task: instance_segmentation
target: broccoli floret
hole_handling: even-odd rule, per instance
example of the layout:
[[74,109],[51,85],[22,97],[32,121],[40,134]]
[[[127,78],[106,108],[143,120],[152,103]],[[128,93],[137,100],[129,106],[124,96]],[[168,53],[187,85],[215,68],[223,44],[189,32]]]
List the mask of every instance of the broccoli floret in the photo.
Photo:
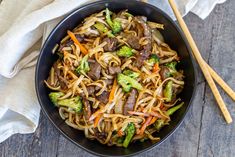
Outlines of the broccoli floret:
[[167,82],[167,83],[163,91],[163,94],[166,99],[166,102],[171,102],[173,93],[173,83],[174,82],[171,81]]
[[121,57],[129,57],[133,55],[133,49],[125,45],[123,46],[117,51],[117,55]]
[[152,66],[157,63],[159,63],[159,57],[155,54],[151,54],[150,58],[147,62]]
[[71,98],[60,100],[57,102],[58,106],[63,106],[68,107],[74,110],[75,112],[80,113],[82,112],[82,102],[79,96],[76,97],[72,98]]
[[130,85],[132,84],[128,84],[130,83],[125,80],[120,78],[122,77],[120,76],[118,76],[118,82],[122,87],[122,88],[125,92],[129,92],[130,91],[132,86]]
[[126,129],[125,128],[126,135],[125,139],[123,143],[123,147],[127,148],[132,139],[133,135],[134,136],[136,128],[135,130],[135,126],[134,123],[130,122],[132,123],[129,123]]
[[122,29],[121,22],[117,21],[119,20],[114,19],[113,21],[113,25],[112,30],[114,34],[119,33]]
[[141,84],[139,83],[138,82],[138,81],[133,78],[130,77],[123,74],[118,74],[117,79],[118,82],[122,87],[125,92],[129,92],[131,88],[135,88],[139,90],[142,90],[143,88]]
[[136,72],[129,70],[125,70],[124,69],[123,74],[132,78],[137,78],[140,74]]
[[89,71],[90,69],[89,64],[87,60],[88,60],[88,55],[87,55],[83,57],[81,61],[79,66],[77,67],[76,72],[80,74],[83,74]]
[[177,72],[176,68],[177,62],[175,61],[168,63],[165,64],[166,68],[167,66],[170,71],[170,74],[173,75],[175,75],[173,74]]
[[57,106],[58,98],[63,96],[64,94],[61,92],[51,92],[49,95],[49,97],[53,104]]
[[110,32],[109,32],[108,28],[102,23],[98,22],[95,24],[93,25],[97,28],[95,29],[99,29],[97,30],[103,33],[107,33],[107,36],[110,37],[116,37]]
[[112,30],[113,34],[119,33],[122,29],[121,22],[119,22],[119,21],[115,19],[112,21],[110,14],[110,12],[108,8],[106,8],[106,22],[108,23]]

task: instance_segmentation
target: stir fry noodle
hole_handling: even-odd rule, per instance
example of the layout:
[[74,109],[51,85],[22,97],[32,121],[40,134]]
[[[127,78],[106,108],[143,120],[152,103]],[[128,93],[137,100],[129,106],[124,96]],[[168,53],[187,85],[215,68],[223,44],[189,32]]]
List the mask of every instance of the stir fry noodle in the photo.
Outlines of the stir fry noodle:
[[166,31],[163,24],[147,21],[147,18],[143,16],[134,16],[126,10],[115,13],[107,9],[88,17],[73,30],[68,30],[67,34],[53,50],[58,59],[52,66],[47,80],[45,80],[45,84],[51,91],[49,95],[52,102],[58,109],[59,114],[66,124],[76,129],[84,131],[86,137],[90,139],[96,139],[102,144],[126,147],[131,143],[135,141],[143,141],[148,139],[154,141],[160,141],[157,132],[171,121],[171,115],[181,107],[184,103],[176,96],[182,91],[184,84],[184,76],[182,70],[177,70],[176,66],[179,62],[179,57],[176,51],[172,50],[165,42],[161,32]]

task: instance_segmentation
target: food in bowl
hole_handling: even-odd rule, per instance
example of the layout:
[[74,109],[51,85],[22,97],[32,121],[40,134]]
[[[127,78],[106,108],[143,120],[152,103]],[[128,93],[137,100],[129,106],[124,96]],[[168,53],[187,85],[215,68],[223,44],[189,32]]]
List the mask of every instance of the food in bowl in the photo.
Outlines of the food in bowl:
[[100,12],[92,15],[88,17],[72,31],[68,30],[68,34],[52,51],[58,55],[58,59],[51,68],[48,79],[44,81],[47,87],[51,89],[49,96],[53,104],[58,107],[58,111],[62,119],[70,126],[76,129],[84,131],[86,137],[90,139],[95,139],[103,144],[127,147],[130,143],[138,140],[143,141],[149,139],[153,141],[160,141],[157,132],[171,120],[170,116],[184,104],[177,95],[182,91],[184,84],[183,80],[184,76],[182,70],[177,70],[177,65],[180,61],[177,52],[173,50],[165,43],[160,31],[166,31],[163,24],[147,21],[147,18],[143,16],[134,16],[126,10],[115,13],[106,8]]

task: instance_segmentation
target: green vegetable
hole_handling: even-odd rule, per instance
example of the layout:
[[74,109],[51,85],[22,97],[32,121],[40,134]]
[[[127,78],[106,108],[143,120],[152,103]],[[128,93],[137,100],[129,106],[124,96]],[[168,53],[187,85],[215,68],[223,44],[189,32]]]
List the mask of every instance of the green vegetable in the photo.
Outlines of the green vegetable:
[[133,15],[127,12],[125,12],[124,15],[128,17],[128,18],[133,16]]
[[125,92],[129,92],[130,91],[132,86],[130,85],[132,84],[130,84],[125,80],[122,79],[122,74],[120,77],[118,74],[118,82],[122,87],[122,88]]
[[[170,116],[171,115],[175,112],[180,108],[183,106],[184,102],[183,102],[178,105],[171,108],[166,111],[166,115]],[[163,121],[165,120],[159,119],[154,123],[154,126],[157,130],[158,131],[165,125],[167,124]]]
[[129,92],[132,87],[138,89],[138,90],[142,90],[143,88],[141,84],[139,83],[138,82],[138,81],[133,78],[130,77],[123,74],[118,74],[117,79],[118,82],[122,87],[125,92]]
[[167,102],[171,102],[173,94],[173,85],[172,87],[173,83],[172,81],[168,81],[163,91],[163,94],[166,99],[165,101]]
[[49,95],[49,97],[53,104],[57,106],[58,98],[62,97],[64,94],[61,92],[51,92]]
[[113,34],[119,33],[122,29],[121,23],[117,20],[115,19],[112,21],[110,14],[110,12],[108,8],[106,8],[106,22],[108,23],[112,30]]
[[155,54],[151,54],[150,58],[147,62],[152,66],[157,63],[159,62],[159,57]]
[[88,60],[88,55],[87,55],[83,57],[81,61],[79,66],[77,67],[76,72],[80,74],[83,74],[89,71],[90,69],[89,64],[87,60]]
[[166,63],[165,66],[169,68],[170,72],[170,74],[171,76],[175,74],[177,72],[176,68],[177,62],[176,61],[172,61],[174,62]]
[[158,132],[164,125],[165,125],[164,120],[160,119],[158,119],[154,124],[154,126]]
[[117,143],[119,144],[122,144],[124,140],[124,136],[120,137],[117,139]]
[[97,30],[103,33],[107,33],[107,36],[110,37],[116,37],[110,32],[109,32],[108,28],[102,23],[100,22],[96,22],[98,23],[94,24],[94,27],[97,29],[99,29]]
[[183,102],[178,105],[171,108],[166,111],[166,114],[170,116],[171,115],[183,106],[184,102]]
[[134,136],[136,128],[135,130],[135,126],[134,123],[130,122],[132,123],[129,123],[125,131],[126,132],[126,136],[124,142],[123,143],[123,147],[127,148],[132,139],[133,135]]
[[117,55],[121,57],[129,57],[133,55],[133,49],[125,45],[123,46],[117,51]]
[[78,95],[77,97],[71,98],[60,100],[57,102],[58,106],[63,106],[68,107],[74,110],[75,112],[80,113],[82,112],[82,107],[83,107],[81,99]]
[[137,78],[140,74],[131,70],[125,70],[124,69],[123,74],[132,78]]

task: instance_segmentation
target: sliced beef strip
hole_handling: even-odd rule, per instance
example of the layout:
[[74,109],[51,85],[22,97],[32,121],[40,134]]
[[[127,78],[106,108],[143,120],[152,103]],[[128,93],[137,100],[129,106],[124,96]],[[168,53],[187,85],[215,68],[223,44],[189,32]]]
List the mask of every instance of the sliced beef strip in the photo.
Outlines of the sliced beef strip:
[[66,90],[68,87],[68,83],[69,85],[68,81],[61,76],[60,69],[57,68],[57,66],[59,62],[58,61],[54,63],[53,67],[55,71],[56,76],[58,80],[60,86],[62,90]]
[[164,80],[169,77],[169,72],[170,72],[168,68],[164,66],[159,67],[161,68],[160,72],[159,72],[162,80]]
[[104,91],[102,94],[96,97],[97,99],[98,100],[104,104],[108,103],[109,93],[110,92]]
[[62,90],[66,90],[67,89],[69,84],[68,81],[61,76],[58,76],[58,80],[61,88]]
[[151,39],[152,35],[151,37],[151,30],[147,24],[146,21],[147,21],[146,17],[142,16],[139,16],[135,17],[135,20],[137,24],[137,28],[140,27],[142,28],[144,37],[146,37],[146,39],[148,42],[147,44],[143,46],[143,49],[139,52],[141,53],[137,54],[136,61],[136,65],[137,67],[141,67],[146,59],[148,59],[151,53],[152,44]]
[[104,80],[107,86],[108,85],[112,85],[113,84],[113,80],[111,79],[108,79]]
[[124,115],[128,115],[128,111],[133,111],[135,103],[136,103],[137,91],[136,89],[132,89],[130,93],[129,97],[128,97],[123,109],[123,111]]
[[135,65],[139,68],[143,65],[144,61],[148,59],[151,54],[150,51],[147,51],[143,49],[143,50],[140,51],[136,56],[136,64]]
[[121,69],[120,66],[109,66],[108,69],[110,74],[113,75],[120,73],[121,73]]
[[106,51],[111,52],[116,50],[117,48],[118,40],[115,38],[114,38],[107,37],[103,39],[103,42],[107,42],[107,43],[104,47],[104,51]]
[[138,24],[143,28],[143,32],[145,37],[150,38],[151,38],[151,30],[147,24],[147,18],[143,16],[137,16],[136,15],[135,20],[137,23]]
[[183,89],[183,87],[177,87],[173,86],[172,91],[173,95],[172,93],[172,98],[171,102],[175,102],[177,98],[177,95],[181,93]]
[[90,68],[90,71],[87,73],[90,78],[94,80],[98,80],[100,78],[101,68],[100,64],[96,61],[94,59],[94,62],[89,62],[88,60]]
[[86,120],[90,120],[89,119],[91,115],[91,106],[89,101],[85,98],[83,98],[84,111],[84,115]]
[[95,87],[93,86],[88,86],[87,89],[88,95],[90,95],[94,94],[95,90]]
[[131,48],[138,50],[142,49],[141,48],[141,45],[139,43],[139,38],[131,34],[128,34],[126,38],[127,39],[127,43],[131,46]]

